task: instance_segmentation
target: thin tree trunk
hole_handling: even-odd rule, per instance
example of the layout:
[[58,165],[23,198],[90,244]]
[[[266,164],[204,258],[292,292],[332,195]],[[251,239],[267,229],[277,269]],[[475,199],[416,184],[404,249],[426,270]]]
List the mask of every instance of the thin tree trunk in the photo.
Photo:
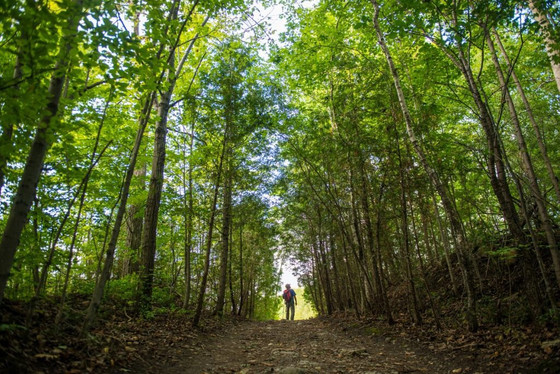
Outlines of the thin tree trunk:
[[555,191],[557,200],[560,201],[560,188],[558,179],[553,169],[539,125],[534,117],[532,108],[525,94],[524,90],[507,53],[502,43],[498,33],[494,28],[492,32],[496,40],[497,44],[508,67],[508,71],[516,85],[517,91],[522,101],[536,137],[539,150],[546,167],[550,181],[552,184]]
[[[74,255],[74,249],[85,199],[89,181],[93,169],[100,159],[112,141],[109,141],[97,157],[96,161],[96,155],[100,137],[104,122],[106,110],[104,116],[99,127],[95,143],[90,160],[90,165],[86,174],[83,179],[82,187],[83,186],[80,198],[76,220],[74,225],[67,263],[65,277],[61,299],[59,306],[58,312],[55,319],[55,325],[57,325],[61,322],[65,306],[66,297]],[[108,99],[106,109],[110,100]]]
[[[139,269],[139,262],[141,241],[141,237],[143,226],[143,215],[139,213],[142,211],[140,204],[134,203],[129,207],[126,222],[126,242],[129,252],[127,256],[123,259],[122,270],[122,276],[138,273]],[[140,183],[142,190],[145,191],[145,181],[147,169],[146,163],[142,163],[141,167],[134,171],[134,176]],[[135,36],[140,37],[140,12],[138,11],[134,14],[133,23],[133,31]],[[129,0],[129,4],[132,8],[134,5],[132,0]]]
[[224,159],[227,146],[227,138],[224,136],[220,158],[217,173],[211,209],[208,232],[205,251],[205,261],[203,273],[198,295],[196,310],[193,319],[192,324],[195,328],[199,324],[204,303],[204,298],[208,279],[211,256],[212,240],[213,236],[214,224],[217,208],[217,203],[223,168]]
[[[223,194],[222,225],[222,250],[220,254],[220,269],[219,284],[217,296],[217,301],[215,310],[215,314],[222,316],[225,302],[225,295],[227,280],[227,272],[230,244],[230,234],[232,202],[233,174],[232,166],[233,159],[231,142],[227,141],[228,145],[226,152],[225,169],[225,181]],[[231,124],[226,126],[226,133],[224,136],[230,138]]]
[[233,225],[231,225],[230,228],[230,238],[232,238],[232,249],[229,254],[228,269],[229,287],[231,306],[231,315],[236,315],[237,311],[237,305],[234,293],[233,282],[233,229]]
[[557,87],[560,93],[560,48],[558,48],[558,44],[560,41],[554,38],[556,31],[548,19],[546,11],[538,6],[538,1],[532,0],[528,0],[529,6],[534,16],[540,27],[544,39],[546,51],[550,61],[551,66]]
[[[323,300],[324,290],[321,289],[321,285],[319,282],[315,282],[311,288],[314,292],[313,300],[314,300],[317,309],[320,315],[325,315],[324,307],[325,308]],[[311,260],[312,264],[312,279],[314,280],[318,279],[317,270],[317,264],[314,258],[312,256]]]
[[345,241],[345,235],[342,236],[343,241],[342,245],[344,253],[345,261],[344,261],[346,269],[346,282],[350,290],[351,299],[351,303],[348,303],[350,308],[354,308],[355,313],[357,317],[360,317],[360,310],[359,312],[355,288],[351,278],[352,271],[350,267],[350,258],[348,252],[347,246],[353,244],[349,243],[347,244]]
[[110,279],[114,256],[120,230],[126,210],[130,187],[135,168],[138,155],[145,129],[149,120],[155,93],[151,92],[144,104],[139,121],[139,125],[126,173],[120,193],[120,203],[106,253],[105,259],[101,273],[96,283],[88,308],[82,329],[83,332],[87,331],[94,321],[101,302],[106,284]]
[[[89,180],[89,176],[95,166],[99,161],[103,153],[112,142],[111,140],[104,148],[103,150],[94,162],[90,164],[90,166],[81,181],[79,186],[72,199],[69,203],[62,221],[55,234],[54,239],[50,245],[46,260],[41,270],[41,274],[36,288],[34,297],[30,304],[30,310],[32,314],[35,304],[35,302],[39,297],[46,286],[49,269],[55,254],[57,245],[67,221],[70,216],[74,204],[80,193]],[[108,101],[107,103],[106,110],[109,103]],[[101,130],[101,126],[99,130]]]
[[243,278],[244,280],[243,263],[243,224],[241,224],[239,229],[240,231],[239,253],[240,259],[239,268],[240,290],[240,300],[238,312],[239,313],[236,314],[241,315],[243,307],[243,303],[244,299],[243,297],[244,293],[244,285]]
[[327,282],[325,274],[325,267],[320,256],[319,255],[316,243],[315,242],[310,244],[312,252],[312,256],[316,265],[317,279],[322,289],[326,301],[327,313],[332,315],[333,307],[331,300],[331,294],[329,285]]
[[[189,163],[188,176],[188,197],[185,193],[183,200],[185,215],[185,240],[184,244],[185,272],[185,291],[183,303],[183,308],[187,309],[190,302],[192,285],[191,284],[192,271],[191,262],[191,253],[193,249],[192,237],[193,233],[194,207],[193,190],[193,170],[192,159]],[[195,126],[196,121],[193,117],[191,124],[189,147],[189,155],[192,155],[194,147]],[[190,89],[198,72],[203,59],[202,57],[192,77],[187,93]],[[187,189],[184,183],[186,177],[183,172],[183,191]],[[198,33],[191,43],[190,49],[198,37]],[[209,20],[208,16],[203,23],[203,26]],[[184,160],[188,159],[184,153]]]
[[[386,288],[384,282],[384,273],[383,260],[381,252],[381,235],[382,209],[378,208],[376,228],[376,243],[377,251],[376,249],[377,263],[379,266],[379,283],[381,292],[381,296],[384,304],[387,321],[390,325],[394,324],[394,320],[392,314],[389,302],[388,300]],[[381,204],[384,187],[382,183],[380,190],[379,204]]]
[[220,271],[219,284],[217,298],[217,303],[215,313],[219,315],[223,315],[223,310],[225,302],[225,293],[227,281],[227,271],[229,254],[230,240],[231,211],[232,187],[232,180],[231,171],[228,169],[224,190],[222,233],[222,249],[220,257]]
[[362,163],[361,175],[362,193],[361,192],[362,208],[364,212],[364,218],[366,229],[368,247],[372,261],[374,280],[374,284],[376,288],[378,302],[380,302],[388,322],[393,323],[393,318],[388,304],[386,304],[387,299],[383,294],[384,292],[382,288],[382,282],[379,269],[380,265],[377,260],[375,246],[375,241],[373,227],[371,220],[370,208],[368,198],[367,177],[366,177],[364,168]]
[[[545,293],[546,293],[552,309],[554,313],[558,313],[558,309],[557,309],[553,290],[548,275],[548,271],[541,253],[539,240],[534,228],[533,227],[532,222],[526,200],[521,183],[521,182],[515,173],[511,172],[514,181],[518,189],[520,198],[520,205],[527,224],[536,258],[545,288]],[[524,270],[529,267],[530,263],[522,252],[521,258]],[[529,276],[531,279],[526,283],[536,283],[531,280],[535,277],[532,273],[532,268],[528,271],[524,271],[524,276]],[[511,169],[511,165],[507,162],[508,167]],[[537,305],[538,308],[541,305]]]
[[323,242],[319,238],[318,251],[318,257],[315,261],[322,266],[318,268],[320,277],[321,275],[321,268],[322,268],[324,292],[327,307],[327,311],[330,315],[335,310],[335,306],[333,294],[331,278],[333,277],[329,273],[328,264],[326,254],[323,247]]
[[[171,100],[177,80],[188,57],[199,35],[197,34],[191,41],[176,69],[174,64],[177,45],[180,39],[185,26],[199,1],[195,1],[177,34],[175,44],[170,47],[167,62],[167,90],[161,93],[158,105],[158,120],[155,130],[154,149],[150,182],[144,217],[144,225],[142,235],[141,254],[139,306],[143,309],[150,309],[153,286],[158,219],[163,187],[166,150],[167,123],[171,105]],[[175,1],[170,19],[177,20],[180,0]],[[207,22],[208,18],[205,18],[203,25]]]
[[86,178],[80,199],[77,215],[73,231],[67,262],[64,282],[62,292],[61,298],[60,302],[58,306],[58,310],[57,314],[55,318],[55,325],[58,326],[62,320],[63,315],[65,307],[66,298],[72,266],[74,255],[74,249],[81,217],[86,194],[89,177],[92,173],[88,173]]
[[341,310],[344,304],[343,295],[341,287],[342,280],[339,273],[337,262],[337,247],[332,233],[329,233],[329,244],[330,264],[333,270],[333,279],[335,290],[335,294],[333,300],[335,302],[334,309]]
[[446,262],[453,291],[456,296],[459,295],[457,282],[455,278],[452,261],[451,260],[451,249],[450,242],[447,231],[443,224],[438,205],[436,197],[432,195],[433,204],[439,231],[444,252]]
[[[432,288],[428,281],[427,276],[427,272],[424,264],[424,260],[420,250],[420,245],[418,237],[418,231],[414,217],[414,214],[412,201],[408,200],[408,205],[410,206],[412,230],[414,234],[415,243],[416,251],[424,285],[430,306],[432,310],[437,329],[440,330],[442,329],[439,305],[437,303],[434,299],[432,295]],[[423,214],[421,211],[420,213],[422,216]]]
[[[319,272],[319,276],[323,275],[323,282],[325,301],[327,307],[327,311],[329,315],[336,309],[332,285],[332,276],[329,271],[327,256],[325,246],[323,239],[323,217],[321,208],[317,205],[317,223],[318,229],[316,235],[313,235],[315,238],[312,248],[316,250],[317,257],[316,259],[317,269]],[[310,219],[310,227],[313,228],[312,223]]]
[[553,227],[545,205],[546,201],[540,189],[537,178],[525,140],[515,106],[508,89],[507,83],[497,57],[494,44],[489,34],[486,34],[486,41],[489,48],[490,52],[502,90],[502,92],[510,113],[510,118],[514,127],[514,133],[520,152],[523,167],[528,178],[530,189],[535,201],[540,221],[545,233],[553,261],[557,284],[560,289],[560,254]]
[[375,293],[375,287],[368,270],[364,254],[365,250],[364,240],[361,227],[361,218],[358,211],[358,202],[356,197],[356,193],[354,185],[354,175],[353,168],[350,168],[350,195],[352,207],[352,212],[354,229],[358,250],[357,261],[363,269],[365,290],[365,300],[369,310],[373,310],[373,305],[368,296],[373,296]]
[[453,232],[457,239],[457,248],[466,291],[467,291],[467,320],[469,331],[476,331],[478,328],[478,322],[476,310],[476,302],[473,281],[469,263],[469,257],[466,252],[468,247],[459,215],[449,197],[448,193],[440,179],[428,162],[423,150],[420,145],[414,132],[412,118],[408,109],[401,85],[399,76],[386,43],[378,22],[379,10],[379,6],[376,0],[370,0],[375,9],[374,22],[374,26],[377,33],[378,41],[386,57],[393,79],[405,121],[410,141],[425,171],[428,175],[434,187],[440,196],[446,213],[448,216]]
[[[424,36],[432,40],[461,72],[465,79],[474,102],[478,110],[479,121],[485,133],[488,149],[487,166],[492,188],[497,199],[505,221],[510,232],[519,243],[523,243],[525,239],[521,224],[508,183],[503,160],[503,152],[499,138],[493,119],[485,101],[484,101],[473,74],[470,63],[467,59],[463,50],[463,41],[460,34],[455,34],[458,39],[454,40],[457,48],[457,56],[450,52],[442,42],[434,39],[425,31]],[[456,13],[453,14],[452,26],[455,28],[458,22]]]
[[405,180],[405,173],[400,150],[400,140],[398,135],[398,131],[396,127],[396,121],[394,121],[394,127],[399,174],[400,196],[401,218],[402,241],[403,241],[405,263],[406,265],[406,276],[413,308],[413,316],[414,322],[418,325],[422,325],[422,318],[418,304],[418,295],[416,289],[411,261],[410,246],[408,219],[408,210],[406,201],[408,189]]
[[[185,226],[184,257],[185,259],[185,292],[183,302],[183,308],[187,309],[190,302],[192,269],[191,264],[192,241],[193,231],[193,224],[194,214],[193,210],[194,206],[193,193],[193,168],[192,161],[189,162],[188,177],[188,191],[184,183],[186,177],[183,172],[183,191],[187,190],[183,199],[183,203]],[[192,120],[189,147],[189,155],[192,155],[194,144],[194,133],[195,119]],[[184,155],[184,159],[186,160],[186,155]]]

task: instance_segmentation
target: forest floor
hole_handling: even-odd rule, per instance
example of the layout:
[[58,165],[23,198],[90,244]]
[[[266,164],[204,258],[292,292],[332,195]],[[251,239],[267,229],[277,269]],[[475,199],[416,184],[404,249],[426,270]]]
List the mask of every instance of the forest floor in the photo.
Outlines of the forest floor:
[[153,373],[161,374],[216,373],[281,373],[285,374],[306,373],[352,373],[375,374],[450,373],[455,374],[560,373],[560,342],[558,329],[486,327],[475,333],[450,328],[438,331],[426,325],[414,327],[404,321],[390,326],[379,320],[357,319],[353,316],[343,315],[296,321],[252,321],[205,316],[199,328],[192,328],[190,317],[184,312],[162,313],[147,319],[130,316],[122,306],[116,305],[105,313],[103,321],[93,330],[83,335],[79,329],[82,314],[77,311],[82,303],[73,304],[74,311],[56,328],[53,323],[56,308],[51,305],[42,305],[30,324],[25,325],[25,305],[17,303],[3,308],[3,322],[0,326],[0,373],[31,373],[35,374],[58,373],[72,374],[83,373]]
[[388,329],[384,330],[355,320],[316,318],[302,321],[239,321],[208,334],[192,336],[187,340],[179,339],[178,344],[153,341],[150,353],[130,367],[131,372],[168,374],[191,373],[282,373],[286,374],[329,373],[395,374],[414,373],[557,373],[560,369],[557,352],[534,352],[537,347],[519,346],[508,340],[482,340],[479,334],[470,340],[462,336],[455,338],[448,335],[443,342],[434,337],[423,341],[416,336],[412,337],[403,331]]

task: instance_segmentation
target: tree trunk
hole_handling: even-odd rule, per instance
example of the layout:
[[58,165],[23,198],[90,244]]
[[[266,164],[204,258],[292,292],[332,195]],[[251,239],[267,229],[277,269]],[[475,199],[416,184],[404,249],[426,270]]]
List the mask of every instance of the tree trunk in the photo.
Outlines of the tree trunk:
[[451,260],[451,247],[449,238],[447,230],[444,226],[442,220],[439,210],[438,204],[436,200],[435,196],[432,195],[433,204],[441,240],[444,251],[445,258],[453,291],[456,296],[459,296],[457,281],[456,282],[455,278],[452,261]]
[[243,304],[244,298],[243,299],[244,291],[244,285],[243,278],[244,280],[243,263],[243,224],[241,224],[240,227],[240,232],[239,237],[240,235],[239,244],[239,254],[240,258],[239,267],[240,292],[239,294],[240,296],[239,307],[237,315],[239,315],[240,317],[243,308]]
[[90,165],[82,181],[81,187],[83,186],[80,198],[76,220],[74,225],[67,263],[64,285],[58,312],[55,319],[55,325],[59,325],[62,320],[63,313],[64,311],[71,270],[74,256],[74,249],[85,199],[87,192],[89,180],[92,173],[93,169],[100,159],[112,141],[110,141],[103,149],[98,156],[96,155],[100,137],[110,99],[108,99],[105,108],[103,115],[97,134],[94,146],[90,159]]
[[[139,262],[141,243],[143,224],[143,216],[141,212],[142,207],[138,204],[131,204],[128,209],[126,224],[126,242],[129,252],[123,262],[122,275],[136,274],[139,270]],[[139,181],[142,190],[145,190],[146,164],[143,164],[142,166],[134,171],[134,177]]]
[[106,253],[104,264],[94,289],[82,328],[83,332],[87,331],[94,321],[102,299],[106,283],[110,280],[115,251],[122,223],[126,210],[130,187],[136,164],[137,158],[141,144],[145,129],[149,120],[151,110],[155,94],[153,91],[149,95],[144,104],[139,121],[139,125],[126,173],[120,193],[120,203]]
[[52,135],[54,123],[58,121],[57,116],[71,53],[74,48],[78,25],[82,15],[82,0],[77,0],[71,5],[75,8],[67,24],[63,29],[65,33],[62,38],[62,46],[50,82],[48,92],[48,102],[46,106],[45,114],[38,125],[32,145],[15,195],[13,200],[0,243],[0,293],[0,303],[2,302],[10,272],[23,229],[26,223],[29,211],[34,199],[46,154],[52,143]]
[[394,121],[394,128],[396,145],[397,159],[399,171],[400,198],[401,218],[401,223],[402,237],[404,252],[404,256],[406,267],[406,276],[413,308],[413,317],[415,324],[422,325],[422,318],[418,304],[418,296],[415,284],[411,261],[410,246],[408,216],[408,210],[406,201],[407,197],[406,196],[408,189],[405,180],[405,171],[402,162],[400,147],[400,140],[398,135],[398,131],[396,127],[396,121]]
[[368,247],[372,261],[372,267],[374,278],[374,285],[376,289],[377,297],[377,301],[381,303],[383,310],[388,322],[392,324],[393,319],[387,300],[386,296],[383,295],[382,280],[381,280],[379,268],[382,265],[378,263],[375,248],[375,241],[373,227],[371,220],[370,208],[368,198],[367,178],[365,172],[362,161],[361,176],[361,182],[362,188],[361,197],[362,209],[364,212],[364,219],[366,230]]
[[508,67],[508,70],[516,86],[518,94],[522,100],[537,140],[539,150],[546,167],[550,181],[552,184],[555,191],[557,200],[560,201],[560,188],[557,176],[555,174],[546,147],[544,139],[543,139],[539,125],[534,117],[532,108],[526,96],[522,85],[515,72],[514,66],[513,66],[496,30],[494,29],[491,31],[496,39],[497,44]]
[[359,202],[357,197],[355,196],[357,192],[354,185],[354,175],[353,168],[350,168],[350,196],[351,200],[354,229],[358,250],[357,261],[363,270],[364,277],[363,277],[365,289],[365,300],[369,310],[373,310],[373,305],[368,296],[372,296],[375,295],[375,288],[374,281],[372,281],[366,264],[365,255],[365,249],[364,240],[361,227],[361,218],[358,209]]
[[230,256],[228,263],[228,269],[229,287],[231,307],[231,315],[236,315],[237,313],[237,305],[235,296],[234,292],[233,281],[233,225],[231,225],[230,228],[230,238],[232,238],[232,249],[229,254]]
[[351,308],[354,308],[355,313],[357,317],[360,317],[360,311],[358,307],[359,305],[357,299],[355,288],[354,284],[351,277],[353,273],[350,267],[350,259],[347,246],[353,243],[346,243],[345,237],[343,234],[342,238],[343,242],[342,245],[344,253],[345,260],[344,261],[346,273],[346,283],[350,291],[351,300],[349,297],[348,300],[351,301],[346,304]]
[[545,233],[553,261],[557,284],[560,289],[560,255],[554,231],[546,207],[546,202],[539,185],[537,179],[521,127],[515,106],[508,89],[506,80],[498,60],[493,41],[487,33],[486,40],[496,71],[503,95],[509,110],[512,123],[514,127],[514,133],[520,152],[523,167],[528,179],[531,192],[534,198],[536,204],[540,222]]
[[[379,267],[379,284],[381,292],[381,295],[385,309],[387,321],[390,325],[394,324],[394,320],[392,316],[390,305],[388,300],[386,288],[384,282],[384,273],[383,260],[381,252],[381,232],[382,212],[383,210],[379,207],[377,215],[376,232],[375,238],[376,244],[377,249],[375,254],[377,258],[377,263]],[[384,187],[382,183],[380,190],[379,204],[381,204]]]
[[[186,61],[199,35],[197,33],[190,43],[175,70],[175,59],[176,49],[185,26],[199,1],[195,1],[181,25],[176,37],[174,45],[170,46],[167,61],[167,90],[161,93],[158,105],[158,121],[155,129],[154,150],[150,183],[144,218],[144,225],[142,233],[140,278],[139,306],[144,309],[150,308],[153,286],[158,217],[164,178],[163,180],[166,152],[166,140],[168,115],[171,108],[171,100],[177,80]],[[170,20],[177,20],[180,1],[175,0],[170,16]],[[202,25],[206,23],[209,18],[205,18]]]
[[[75,202],[85,185],[86,185],[92,170],[100,159],[105,150],[111,143],[110,141],[105,147],[101,154],[98,157],[90,166],[83,178],[72,199],[69,203],[61,223],[57,229],[53,240],[48,247],[49,248],[46,259],[41,270],[39,281],[36,288],[34,297],[30,304],[30,311],[33,311],[36,299],[37,300],[46,286],[49,269],[55,254],[58,243],[62,234],[62,232],[70,215]],[[105,110],[109,103],[108,101]]]
[[[488,149],[487,166],[492,188],[497,199],[505,221],[510,232],[519,243],[523,243],[525,240],[520,220],[510,191],[505,169],[503,152],[500,140],[491,114],[482,96],[473,74],[470,63],[466,57],[463,48],[464,41],[461,38],[461,34],[456,34],[455,44],[457,49],[457,55],[451,53],[442,41],[437,41],[425,31],[424,36],[432,40],[460,71],[465,78],[469,91],[478,110],[479,121],[485,133]],[[458,22],[456,13],[454,13],[450,22],[452,27],[457,27]]]
[[144,218],[144,225],[142,234],[140,276],[140,293],[139,298],[140,308],[150,308],[153,284],[158,216],[162,190],[166,149],[167,120],[170,106],[170,101],[172,90],[168,90],[161,95],[158,107],[158,120],[155,131],[154,150],[150,183]]
[[337,246],[334,239],[334,235],[331,233],[329,233],[329,244],[330,264],[331,268],[332,266],[333,279],[335,290],[335,294],[333,298],[334,304],[334,309],[341,310],[344,304],[343,295],[341,286],[342,280],[339,273],[337,262]]
[[550,62],[557,87],[560,93],[560,50],[558,47],[560,41],[554,38],[556,31],[547,16],[546,11],[538,7],[538,1],[532,0],[528,0],[529,6],[535,18],[538,23],[545,42],[545,46]]
[[192,325],[195,327],[199,324],[204,303],[204,298],[208,279],[211,256],[212,241],[216,211],[218,197],[221,179],[224,159],[227,146],[227,138],[224,136],[220,158],[217,173],[211,209],[208,232],[205,251],[205,261],[203,273],[198,295],[196,310],[193,319]]
[[329,316],[335,309],[335,304],[333,294],[331,278],[329,271],[327,259],[322,240],[318,238],[319,242],[316,246],[318,247],[318,250],[316,262],[318,264],[319,275],[321,278],[321,268],[322,270],[323,286],[327,309]]
[[[418,231],[414,217],[414,214],[412,201],[408,200],[408,205],[410,206],[411,218],[412,230],[414,235],[416,251],[424,285],[429,303],[432,310],[437,329],[440,330],[442,329],[439,305],[437,303],[434,299],[432,295],[432,288],[427,278],[427,272],[424,264],[424,260],[422,254],[420,250],[420,245],[418,237]],[[419,213],[423,216],[422,212]]]
[[230,229],[232,217],[231,218],[232,195],[233,176],[231,148],[229,145],[226,163],[225,178],[225,182],[223,194],[223,206],[222,229],[222,250],[220,256],[220,274],[216,308],[214,313],[222,317],[225,301],[225,295],[227,280],[227,273],[230,244]]
[[[186,191],[183,199],[183,203],[185,226],[184,256],[185,266],[185,292],[183,302],[183,308],[187,309],[190,302],[192,269],[191,266],[192,239],[193,233],[194,206],[193,193],[193,166],[191,161],[188,168],[188,190],[184,183],[186,177],[183,172],[183,190]],[[193,118],[191,126],[191,130],[189,144],[189,155],[192,155],[194,144],[194,131],[195,121]],[[186,161],[186,156],[184,153],[184,158]]]

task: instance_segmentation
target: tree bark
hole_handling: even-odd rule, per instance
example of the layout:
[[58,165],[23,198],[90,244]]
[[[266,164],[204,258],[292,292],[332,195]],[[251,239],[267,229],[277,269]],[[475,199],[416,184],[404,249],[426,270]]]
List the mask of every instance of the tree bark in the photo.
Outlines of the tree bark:
[[158,216],[163,186],[163,180],[165,161],[166,145],[167,123],[170,101],[172,90],[168,90],[161,95],[158,107],[158,115],[159,119],[156,125],[154,145],[154,152],[152,162],[152,169],[149,188],[144,217],[144,225],[142,233],[140,276],[140,293],[139,298],[140,308],[149,308],[152,296],[155,258]]
[[241,224],[240,227],[240,231],[239,236],[240,234],[239,245],[239,254],[240,258],[239,267],[240,291],[239,295],[240,295],[239,307],[238,310],[237,315],[241,315],[243,307],[244,297],[243,299],[244,291],[244,285],[243,278],[244,280],[243,263],[243,224]]
[[226,159],[225,181],[223,195],[222,238],[222,250],[220,256],[220,270],[219,283],[215,313],[220,316],[222,316],[225,302],[225,295],[227,280],[227,273],[230,244],[230,234],[232,202],[232,187],[233,183],[231,144],[228,148],[227,161]]
[[233,225],[230,225],[230,238],[232,238],[232,249],[229,253],[228,269],[229,287],[231,307],[231,315],[236,315],[237,313],[237,304],[234,292],[233,279]]
[[[188,171],[188,190],[184,183],[186,176],[183,172],[183,190],[189,192],[185,192],[183,200],[184,217],[185,223],[184,257],[185,265],[184,269],[185,273],[185,290],[183,302],[183,308],[187,309],[189,305],[191,296],[191,281],[192,273],[191,260],[193,228],[194,212],[193,187],[193,167],[192,162],[189,162]],[[195,121],[193,118],[191,125],[191,130],[189,144],[189,155],[192,155],[194,147],[194,133]],[[186,154],[184,154],[184,158],[186,161]]]
[[[126,242],[129,252],[123,262],[122,275],[127,275],[137,273],[139,269],[139,259],[143,226],[143,216],[141,213],[142,207],[136,203],[129,206],[127,215],[126,226]],[[142,190],[145,190],[145,181],[147,169],[145,163],[142,166],[134,171],[134,176],[140,184]]]

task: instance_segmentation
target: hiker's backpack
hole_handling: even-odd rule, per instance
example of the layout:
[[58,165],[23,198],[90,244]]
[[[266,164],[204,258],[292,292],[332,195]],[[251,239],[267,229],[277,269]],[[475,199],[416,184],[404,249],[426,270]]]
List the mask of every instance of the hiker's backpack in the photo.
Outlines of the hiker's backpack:
[[291,301],[292,295],[291,290],[287,289],[283,291],[283,297],[286,303],[289,303]]

